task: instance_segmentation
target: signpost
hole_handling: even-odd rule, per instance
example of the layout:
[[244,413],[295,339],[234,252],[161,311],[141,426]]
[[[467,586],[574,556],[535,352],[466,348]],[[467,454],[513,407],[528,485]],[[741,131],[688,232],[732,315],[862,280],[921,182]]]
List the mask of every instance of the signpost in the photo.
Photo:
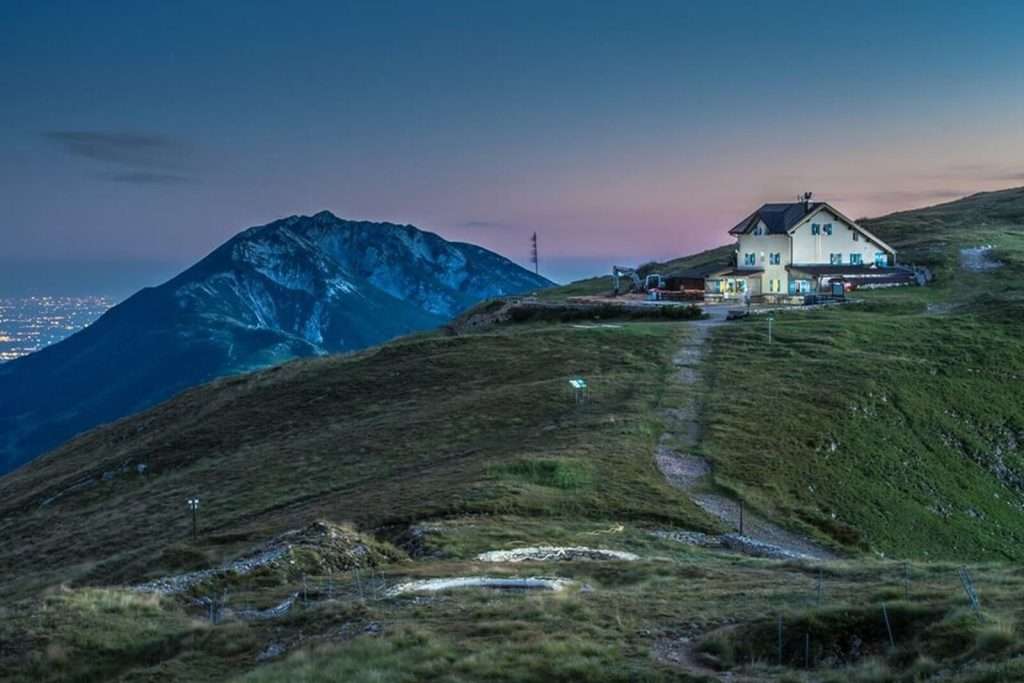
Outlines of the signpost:
[[193,543],[195,543],[198,535],[199,517],[199,498],[188,498],[188,509],[193,511]]

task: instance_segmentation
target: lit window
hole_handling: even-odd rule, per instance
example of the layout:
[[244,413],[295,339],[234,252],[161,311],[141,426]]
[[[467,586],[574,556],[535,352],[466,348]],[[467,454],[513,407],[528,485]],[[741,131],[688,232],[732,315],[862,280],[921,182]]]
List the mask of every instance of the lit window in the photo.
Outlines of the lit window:
[[887,264],[887,258],[885,252],[876,252],[874,261],[876,266],[881,267],[885,267]]
[[850,253],[850,265],[861,265],[863,262],[862,255],[858,253]]

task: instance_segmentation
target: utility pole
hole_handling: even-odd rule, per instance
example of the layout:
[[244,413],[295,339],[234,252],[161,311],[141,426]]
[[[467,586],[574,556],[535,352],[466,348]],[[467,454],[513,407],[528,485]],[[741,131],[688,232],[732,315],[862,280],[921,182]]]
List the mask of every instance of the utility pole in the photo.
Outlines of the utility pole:
[[199,498],[190,498],[187,502],[188,506],[192,513],[192,532],[193,542],[195,542],[197,538],[197,515],[199,507]]
[[538,244],[537,237],[537,233],[533,232],[531,240],[531,262],[534,264],[535,274],[539,274]]

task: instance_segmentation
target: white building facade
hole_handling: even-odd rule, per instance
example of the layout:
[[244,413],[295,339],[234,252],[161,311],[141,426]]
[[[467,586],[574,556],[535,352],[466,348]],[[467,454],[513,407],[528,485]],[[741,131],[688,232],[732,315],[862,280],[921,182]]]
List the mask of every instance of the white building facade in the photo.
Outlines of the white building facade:
[[735,265],[711,274],[706,279],[706,299],[742,299],[749,295],[765,301],[783,301],[832,291],[833,283],[840,282],[846,287],[906,278],[906,274],[895,269],[895,250],[827,203],[805,201],[785,204],[766,204],[739,223],[730,232],[738,239]]

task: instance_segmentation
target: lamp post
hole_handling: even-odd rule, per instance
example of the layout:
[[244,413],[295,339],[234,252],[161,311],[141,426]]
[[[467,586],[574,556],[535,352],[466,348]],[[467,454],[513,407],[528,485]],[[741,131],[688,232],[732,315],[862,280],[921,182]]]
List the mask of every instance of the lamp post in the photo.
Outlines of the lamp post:
[[769,314],[768,319],[768,344],[771,345],[772,341],[772,333],[773,315]]
[[192,512],[192,531],[193,541],[195,542],[197,538],[197,517],[199,506],[199,498],[190,498],[187,502],[188,507]]

